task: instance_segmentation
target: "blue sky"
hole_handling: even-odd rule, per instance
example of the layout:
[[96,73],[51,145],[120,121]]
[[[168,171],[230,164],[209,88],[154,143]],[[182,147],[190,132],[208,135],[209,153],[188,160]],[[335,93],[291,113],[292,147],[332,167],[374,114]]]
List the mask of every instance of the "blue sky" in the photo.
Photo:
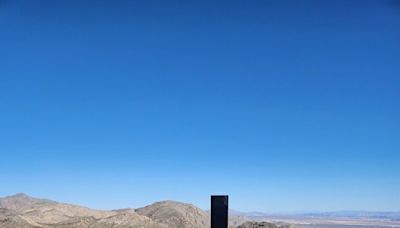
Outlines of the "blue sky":
[[372,1],[138,1],[16,1],[1,0],[0,5],[0,191],[1,196],[22,192],[36,196],[98,208],[138,207],[155,201],[169,199],[194,203],[203,208],[209,208],[209,194],[230,194],[230,205],[238,210],[276,212],[351,210],[400,210],[400,88],[400,5],[392,0]]

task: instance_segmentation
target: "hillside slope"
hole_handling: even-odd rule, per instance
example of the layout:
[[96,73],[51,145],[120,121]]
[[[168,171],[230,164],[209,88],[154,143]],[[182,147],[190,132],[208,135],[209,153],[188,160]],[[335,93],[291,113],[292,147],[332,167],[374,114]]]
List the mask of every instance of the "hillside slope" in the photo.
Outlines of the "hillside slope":
[[150,218],[154,221],[163,224],[167,225],[169,227],[192,228],[206,228],[210,227],[210,218],[208,214],[202,210],[190,204],[183,203],[172,201],[161,201],[153,204],[136,210],[138,214],[146,216]]

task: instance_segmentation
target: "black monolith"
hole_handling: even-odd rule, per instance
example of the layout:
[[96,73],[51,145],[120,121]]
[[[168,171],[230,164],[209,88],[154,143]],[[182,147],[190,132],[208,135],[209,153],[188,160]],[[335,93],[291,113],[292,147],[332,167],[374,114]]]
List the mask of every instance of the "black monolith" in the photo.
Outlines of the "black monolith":
[[211,198],[211,228],[227,228],[228,226],[228,196],[226,195],[212,195]]

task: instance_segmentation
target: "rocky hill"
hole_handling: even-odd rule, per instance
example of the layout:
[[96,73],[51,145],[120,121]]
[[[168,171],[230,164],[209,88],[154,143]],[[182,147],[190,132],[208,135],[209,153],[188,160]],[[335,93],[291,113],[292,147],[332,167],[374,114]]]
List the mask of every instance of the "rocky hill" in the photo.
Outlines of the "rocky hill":
[[43,199],[38,199],[30,197],[24,194],[18,194],[16,195],[0,198],[0,227],[78,227],[140,227],[159,228],[166,227],[161,224],[154,222],[148,217],[137,214],[134,210],[118,211],[103,211],[91,209],[84,207],[75,205],[60,203]]
[[183,203],[172,201],[161,201],[153,204],[136,210],[137,213],[150,218],[154,221],[163,224],[167,225],[169,227],[206,228],[210,227],[210,218],[209,214],[194,206],[190,204]]
[[28,195],[21,193],[15,195],[2,198],[0,198],[0,208],[6,208],[10,210],[18,211],[22,211],[37,207],[49,205],[53,205],[57,204],[56,202],[45,199],[40,199],[29,197]]

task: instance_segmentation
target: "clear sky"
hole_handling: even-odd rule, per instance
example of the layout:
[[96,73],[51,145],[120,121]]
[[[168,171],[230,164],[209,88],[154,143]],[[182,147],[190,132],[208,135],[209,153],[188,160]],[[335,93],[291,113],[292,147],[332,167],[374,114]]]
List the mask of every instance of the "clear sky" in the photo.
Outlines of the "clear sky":
[[22,1],[0,0],[0,196],[23,192],[35,196],[100,208],[138,207],[155,201],[169,199],[194,203],[203,208],[209,208],[209,195],[215,193],[229,193],[231,206],[237,210],[276,212],[348,210],[400,210],[400,4],[394,0],[366,1],[285,1]]

